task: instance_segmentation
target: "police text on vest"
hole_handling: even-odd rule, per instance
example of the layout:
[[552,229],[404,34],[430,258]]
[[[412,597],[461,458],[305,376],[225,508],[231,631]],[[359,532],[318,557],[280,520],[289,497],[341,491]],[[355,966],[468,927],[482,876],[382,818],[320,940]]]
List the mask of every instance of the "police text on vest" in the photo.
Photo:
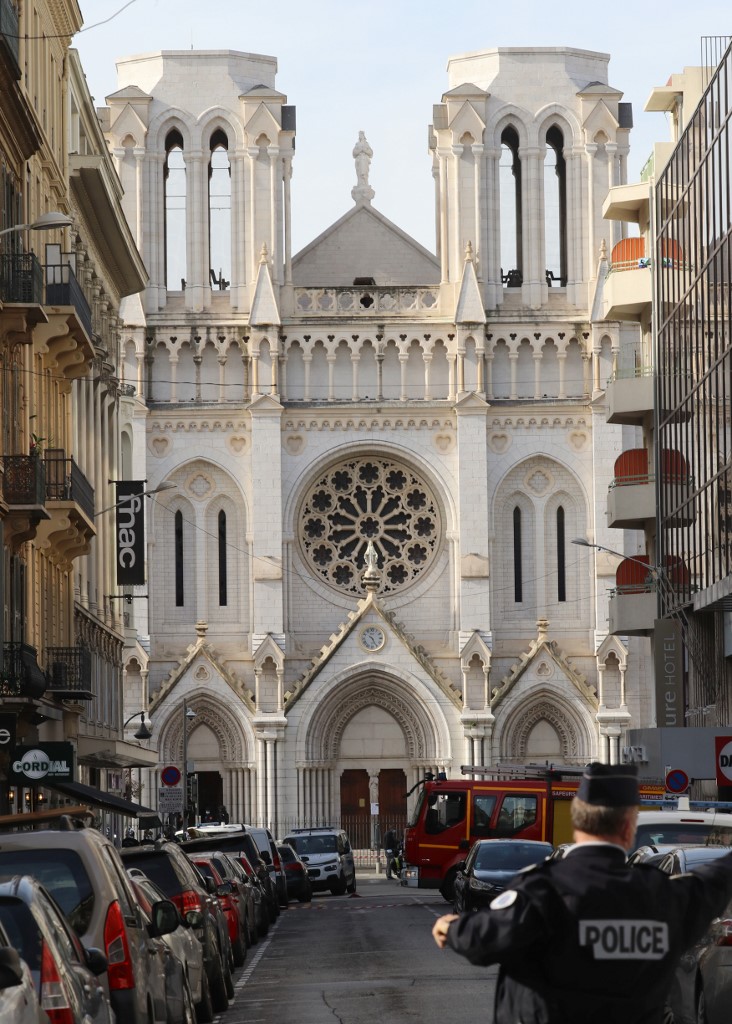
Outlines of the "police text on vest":
[[664,922],[651,920],[590,920],[579,922],[579,943],[584,946],[592,946],[594,959],[647,959],[654,960],[663,958],[669,951],[668,925]]

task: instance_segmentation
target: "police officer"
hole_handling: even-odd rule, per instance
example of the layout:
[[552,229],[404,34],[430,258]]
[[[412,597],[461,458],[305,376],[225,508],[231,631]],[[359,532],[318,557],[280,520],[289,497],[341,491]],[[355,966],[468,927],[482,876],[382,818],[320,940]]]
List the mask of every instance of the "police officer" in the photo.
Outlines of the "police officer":
[[732,896],[732,853],[695,869],[694,873],[672,878],[649,865],[627,866],[626,854],[633,847],[639,798],[635,766],[590,764],[584,772],[571,809],[575,843],[560,860],[547,861],[520,874],[483,912],[440,917],[432,931],[438,947],[449,946],[476,965],[500,964],[495,1005],[495,1024],[661,1024],[673,972],[683,952],[701,937],[712,918],[720,914]]

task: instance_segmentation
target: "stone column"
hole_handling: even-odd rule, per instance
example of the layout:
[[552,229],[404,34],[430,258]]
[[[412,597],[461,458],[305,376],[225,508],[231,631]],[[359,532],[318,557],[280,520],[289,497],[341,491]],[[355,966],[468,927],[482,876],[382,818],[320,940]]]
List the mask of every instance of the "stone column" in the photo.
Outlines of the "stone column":
[[542,352],[536,353],[535,351],[533,355],[534,367],[534,398],[537,400],[542,397],[541,386],[541,374]]
[[359,371],[360,355],[358,351],[352,351],[351,355],[352,371],[352,402],[359,402],[358,371]]
[[285,285],[292,285],[292,265],[291,242],[291,188],[292,166],[292,157],[288,155],[283,158],[284,202],[284,229],[285,261]]
[[487,198],[486,213],[487,247],[484,259],[484,271],[483,276],[486,283],[486,308],[494,309],[503,302],[503,284],[501,278],[500,235],[500,205],[499,170],[501,151],[500,146],[496,148],[489,148],[485,150],[486,166],[485,194]]
[[282,279],[278,225],[278,181],[279,155],[280,151],[278,146],[269,146],[267,150],[270,163],[270,246],[273,280],[275,284],[281,283]]
[[559,392],[558,397],[562,399],[566,398],[566,351],[558,352],[559,386]]
[[518,353],[514,351],[509,351],[510,373],[511,380],[510,389],[510,395],[511,399],[516,400],[518,396],[517,393],[517,375]]
[[441,268],[441,283],[446,284],[449,279],[449,253],[448,215],[447,158],[450,150],[438,149],[439,171],[440,213],[440,246]]
[[596,265],[596,257],[597,247],[596,243],[595,206],[594,201],[595,189],[594,185],[595,159],[598,147],[596,144],[586,144],[585,148],[586,158],[588,189],[588,200],[587,204],[588,218],[588,252],[590,271],[590,277],[594,277]]
[[406,401],[408,397],[407,392],[407,383],[406,376],[408,356],[405,353],[399,352],[400,374],[400,401]]
[[424,376],[424,400],[427,401],[431,400],[431,372],[432,352],[423,352]]

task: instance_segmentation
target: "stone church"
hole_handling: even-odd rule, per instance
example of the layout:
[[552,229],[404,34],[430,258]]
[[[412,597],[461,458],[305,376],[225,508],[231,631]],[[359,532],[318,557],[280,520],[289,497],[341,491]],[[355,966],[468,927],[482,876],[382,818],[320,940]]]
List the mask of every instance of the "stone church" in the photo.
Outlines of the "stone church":
[[147,587],[128,591],[125,716],[148,710],[160,767],[144,774],[142,801],[155,807],[160,768],[186,758],[198,785],[198,814],[225,807],[232,821],[268,822],[278,834],[293,825],[343,821],[355,829],[377,811],[382,821],[404,821],[406,792],[429,770],[457,776],[462,765],[618,761],[628,729],[652,724],[649,641],[608,634],[608,595],[618,560],[571,544],[575,538],[617,547],[605,513],[614,460],[636,428],[607,424],[604,389],[618,363],[634,359],[637,328],[602,320],[602,251],[618,240],[601,211],[609,186],[625,183],[632,110],[608,80],[608,55],[572,48],[498,49],[454,57],[428,133],[435,197],[435,250],[429,252],[379,211],[369,172],[378,155],[354,125],[354,185],[341,218],[296,254],[290,240],[297,111],[277,88],[275,58],[233,51],[164,51],[118,61],[118,87],[99,114],[125,190],[124,209],[150,277],[145,292],[125,301],[122,340],[126,381],[136,393],[124,401],[123,477],[172,485],[147,502]]

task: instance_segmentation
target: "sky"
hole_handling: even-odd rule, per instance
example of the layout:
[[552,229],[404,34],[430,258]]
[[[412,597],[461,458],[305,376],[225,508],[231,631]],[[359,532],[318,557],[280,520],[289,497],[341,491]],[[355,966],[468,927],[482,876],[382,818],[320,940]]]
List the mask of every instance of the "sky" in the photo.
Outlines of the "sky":
[[642,111],[652,88],[665,84],[671,74],[700,63],[701,36],[732,35],[729,2],[664,0],[663,4],[616,0],[610,4],[538,0],[437,2],[433,0],[272,0],[255,4],[241,0],[79,0],[86,27],[74,38],[97,107],[117,88],[115,59],[159,50],[228,49],[277,57],[277,87],[297,109],[296,155],[293,163],[292,200],[293,253],[300,250],[352,207],[351,188],[357,183],[352,152],[360,131],[364,131],[373,152],[369,181],[376,194],[372,205],[432,252],[435,248],[434,189],[427,143],[433,108],[448,88],[447,59],[459,54],[503,46],[571,46],[610,54],[609,81],[633,107],[629,180],[636,180],[655,142],[670,138],[664,114]]

